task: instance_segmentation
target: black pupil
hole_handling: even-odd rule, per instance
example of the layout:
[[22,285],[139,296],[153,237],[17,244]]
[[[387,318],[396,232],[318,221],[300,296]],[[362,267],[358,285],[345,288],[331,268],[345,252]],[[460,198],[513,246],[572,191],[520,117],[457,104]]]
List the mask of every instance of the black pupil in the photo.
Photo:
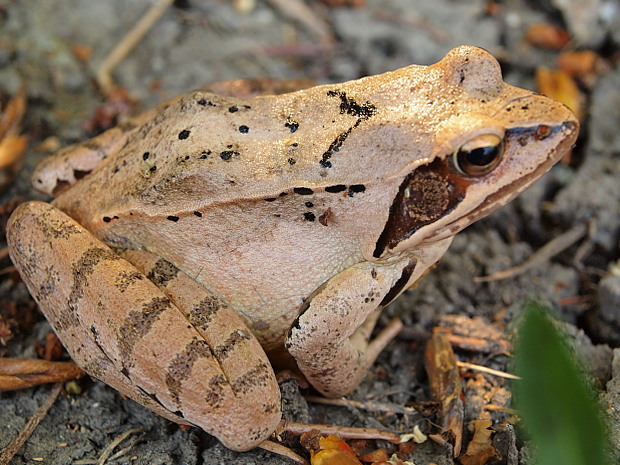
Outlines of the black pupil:
[[487,146],[485,147],[480,147],[472,150],[466,154],[466,158],[467,162],[473,165],[478,166],[486,166],[493,162],[496,157],[498,153],[497,146]]

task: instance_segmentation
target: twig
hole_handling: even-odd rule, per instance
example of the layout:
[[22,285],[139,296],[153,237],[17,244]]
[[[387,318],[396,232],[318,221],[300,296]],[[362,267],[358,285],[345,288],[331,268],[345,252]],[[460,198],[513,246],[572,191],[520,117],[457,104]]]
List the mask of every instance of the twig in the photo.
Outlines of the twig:
[[135,433],[142,432],[142,428],[134,428],[124,432],[112,440],[103,450],[98,459],[82,459],[73,462],[73,465],[102,465],[115,462],[120,458],[127,454],[135,444],[140,437],[136,438],[127,446],[112,455],[113,450],[130,435]]
[[497,272],[487,276],[476,277],[472,280],[475,282],[485,282],[506,279],[522,273],[528,269],[541,264],[545,262],[555,255],[561,252],[572,245],[584,236],[587,231],[587,225],[580,224],[550,241],[538,250],[522,264],[502,271]]
[[172,4],[174,0],[158,0],[147,12],[121,40],[112,51],[106,57],[100,65],[96,74],[96,80],[102,92],[107,96],[111,95],[116,87],[111,76],[112,71],[117,67],[142,39],[146,34],[161,17],[167,8]]
[[513,415],[517,415],[518,411],[515,409],[499,405],[493,404],[486,404],[484,407],[485,410],[495,411],[499,411],[505,413]]
[[312,424],[306,424],[293,422],[283,421],[276,432],[277,435],[284,431],[288,431],[294,434],[299,435],[314,430],[318,430],[323,434],[334,434],[339,436],[344,439],[381,439],[396,443],[400,442],[400,436],[396,433],[384,431],[373,428],[365,428],[347,427],[334,425]]
[[16,270],[17,269],[13,266],[11,266],[1,269],[0,270],[0,275],[2,275],[15,272]]
[[304,2],[300,0],[268,0],[269,4],[283,15],[299,23],[318,39],[321,44],[330,44],[334,42],[334,37],[327,24],[321,17],[317,15],[313,8],[311,8]]
[[62,383],[58,383],[53,387],[45,401],[28,421],[22,430],[15,439],[0,452],[0,465],[8,465],[14,456],[21,448],[30,437],[43,418],[45,417],[48,411],[53,405],[62,389]]
[[[470,336],[464,336],[448,333],[446,336],[451,345],[455,348],[472,352],[483,353],[510,353],[511,343],[505,339],[494,340],[487,338],[482,338]],[[398,335],[399,339],[410,341],[425,342],[429,340],[431,336],[427,331],[421,331],[409,326],[405,326]]]
[[304,458],[295,453],[287,447],[270,440],[267,440],[257,446],[260,448],[268,451],[285,457],[301,465],[308,465],[308,461]]
[[142,432],[142,428],[134,428],[126,431],[118,436],[106,446],[101,454],[98,459],[97,465],[104,465],[116,447],[129,436],[135,433]]
[[457,362],[457,366],[486,373],[496,376],[505,378],[510,379],[521,379],[520,377],[509,373],[493,369],[483,366],[467,362]]
[[344,407],[352,407],[371,412],[383,412],[405,414],[409,415],[418,413],[416,409],[411,407],[406,407],[399,405],[376,402],[363,402],[351,400],[345,398],[333,399],[316,396],[304,396],[305,399],[310,402],[328,405]]

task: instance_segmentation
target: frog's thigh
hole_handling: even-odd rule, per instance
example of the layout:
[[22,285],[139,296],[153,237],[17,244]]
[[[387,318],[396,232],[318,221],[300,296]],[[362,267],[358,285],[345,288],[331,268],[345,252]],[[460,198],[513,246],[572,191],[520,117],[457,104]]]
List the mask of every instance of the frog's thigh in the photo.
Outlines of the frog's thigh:
[[334,397],[345,395],[357,386],[380,351],[388,341],[385,337],[376,342],[368,343],[368,338],[380,310],[385,305],[402,290],[416,272],[416,260],[410,259],[387,266],[378,266],[371,263],[363,263],[345,270],[328,281],[312,298],[307,308],[300,316],[291,331],[286,344],[289,352],[296,360],[299,367],[311,384],[325,395]]
[[220,308],[206,291],[201,295],[196,288],[181,304],[189,306],[181,312],[176,303],[127,261],[121,258],[73,220],[50,205],[39,202],[29,202],[18,207],[9,222],[7,235],[11,257],[35,299],[76,362],[94,376],[103,380],[128,396],[166,417],[179,422],[195,424],[218,437],[227,447],[238,450],[250,449],[268,437],[275,428],[280,418],[279,391],[267,358],[255,339],[240,320],[220,322]]
[[56,196],[85,176],[96,169],[104,159],[124,145],[128,139],[139,127],[155,117],[160,107],[171,104],[181,97],[178,97],[134,117],[124,124],[111,128],[93,138],[75,145],[66,147],[42,160],[37,166],[32,176],[32,182],[37,189],[50,195]]

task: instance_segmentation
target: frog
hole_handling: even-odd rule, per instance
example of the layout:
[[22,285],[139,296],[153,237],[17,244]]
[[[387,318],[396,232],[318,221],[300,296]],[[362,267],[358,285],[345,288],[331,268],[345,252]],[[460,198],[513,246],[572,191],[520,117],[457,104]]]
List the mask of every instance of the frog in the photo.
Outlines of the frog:
[[52,202],[31,201],[21,204],[10,217],[7,234],[10,255],[28,289],[75,362],[91,375],[173,422],[200,427],[232,450],[247,451],[269,438],[281,420],[280,394],[274,369],[291,363],[319,393],[329,397],[347,396],[364,378],[378,355],[403,326],[397,319],[372,336],[380,312],[432,268],[447,250],[455,234],[510,201],[548,171],[575,143],[580,123],[566,106],[542,95],[506,84],[497,60],[484,49],[460,45],[432,66],[415,65],[339,84],[325,84],[284,93],[240,98],[198,90],[164,103],[92,138],[47,157],[33,172],[33,186],[54,198]]

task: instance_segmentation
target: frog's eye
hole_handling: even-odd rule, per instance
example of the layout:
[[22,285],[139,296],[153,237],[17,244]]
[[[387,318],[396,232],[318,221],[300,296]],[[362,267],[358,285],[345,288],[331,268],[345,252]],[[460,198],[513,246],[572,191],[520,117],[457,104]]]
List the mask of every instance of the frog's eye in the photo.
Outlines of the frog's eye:
[[487,134],[474,137],[468,141],[453,153],[452,159],[452,163],[455,169],[460,173],[466,176],[475,177],[485,175],[495,168],[501,159],[504,149],[503,139],[493,134]]

